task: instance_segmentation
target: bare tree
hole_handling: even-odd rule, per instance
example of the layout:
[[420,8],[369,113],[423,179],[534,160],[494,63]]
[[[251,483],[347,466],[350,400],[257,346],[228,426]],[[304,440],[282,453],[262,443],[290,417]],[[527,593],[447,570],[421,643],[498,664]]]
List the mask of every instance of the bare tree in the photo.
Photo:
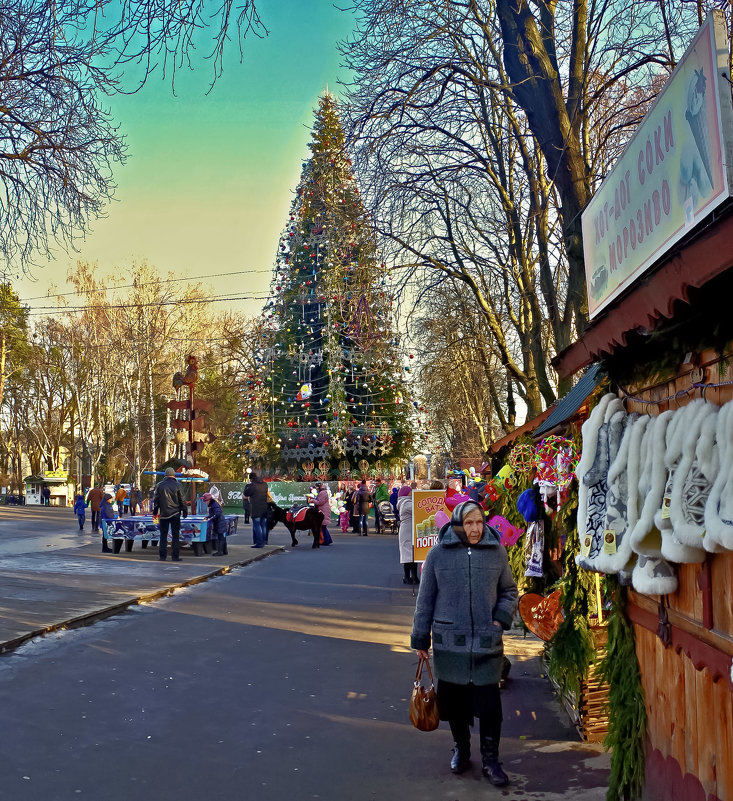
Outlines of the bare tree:
[[[555,399],[555,386],[546,369],[551,355],[570,341],[571,317],[565,311],[565,267],[554,219],[550,212],[552,189],[544,174],[544,160],[522,116],[500,88],[503,78],[500,62],[483,81],[468,79],[455,68],[457,63],[484,65],[496,63],[495,44],[474,26],[470,39],[458,47],[447,27],[443,36],[435,34],[436,15],[421,16],[411,4],[408,16],[395,20],[387,11],[360,41],[343,49],[359,77],[350,89],[347,110],[357,166],[377,230],[391,243],[394,259],[408,267],[402,282],[420,286],[420,297],[433,291],[443,281],[459,282],[475,304],[509,379],[504,383],[508,401],[516,388],[532,417]],[[442,7],[448,27],[454,4]],[[434,80],[420,79],[432,71]],[[422,11],[431,11],[433,4],[426,3]]]
[[[461,0],[449,3],[433,1],[355,0],[360,29],[341,49],[355,77],[349,86],[350,134],[359,141],[357,169],[373,178],[371,202],[381,233],[392,240],[403,263],[425,268],[421,283],[433,285],[429,275],[450,268],[452,277],[464,279],[493,328],[506,370],[535,411],[539,392],[547,403],[551,383],[543,377],[542,353],[532,351],[543,336],[552,338],[543,356],[562,349],[588,323],[580,215],[593,190],[623,145],[697,24],[696,10],[667,2],[649,3],[638,0],[578,0],[565,4],[549,0]],[[482,287],[475,274],[487,281],[493,246],[493,271],[515,300],[512,324],[524,316],[530,344],[512,341],[482,295],[494,298],[495,286]],[[428,213],[415,184],[419,180],[433,184],[433,213]],[[492,243],[466,249],[466,229],[483,230]],[[524,170],[523,182],[501,164],[511,153]],[[433,247],[442,238],[443,252]],[[495,198],[491,214],[489,194]]]
[[234,30],[241,51],[247,33],[267,34],[252,0],[226,0],[212,8],[205,0],[136,0],[121,3],[103,0],[9,0],[0,7],[0,254],[2,275],[30,269],[47,257],[55,243],[67,248],[86,235],[90,222],[104,215],[115,190],[113,168],[125,158],[125,142],[103,102],[108,94],[137,91],[156,68],[169,72],[173,87],[178,67],[192,67],[192,54],[208,32],[211,36],[207,55],[213,63],[212,84],[222,72],[224,47]]
[[487,452],[493,439],[514,427],[513,411],[500,399],[505,397],[506,374],[495,351],[483,317],[475,303],[465,298],[459,281],[447,281],[421,304],[412,333],[421,343],[416,381],[419,388],[420,403],[430,420],[436,450],[448,452],[453,458],[474,457]]

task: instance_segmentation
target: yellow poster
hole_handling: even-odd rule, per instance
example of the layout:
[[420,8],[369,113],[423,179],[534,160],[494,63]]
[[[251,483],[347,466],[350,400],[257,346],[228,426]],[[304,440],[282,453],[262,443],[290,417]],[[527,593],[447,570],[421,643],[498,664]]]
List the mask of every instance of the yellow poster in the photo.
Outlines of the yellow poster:
[[425,490],[413,490],[413,561],[424,562],[428,551],[438,540],[438,534],[440,526],[436,524],[436,513],[441,511],[450,516],[445,504],[445,491]]

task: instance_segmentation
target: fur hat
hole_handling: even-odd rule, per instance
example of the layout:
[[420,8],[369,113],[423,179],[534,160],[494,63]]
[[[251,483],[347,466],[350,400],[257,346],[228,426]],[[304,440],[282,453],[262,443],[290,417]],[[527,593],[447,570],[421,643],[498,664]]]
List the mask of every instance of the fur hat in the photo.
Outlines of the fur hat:
[[212,494],[210,492],[206,492],[201,495],[201,500],[208,504],[213,498]]

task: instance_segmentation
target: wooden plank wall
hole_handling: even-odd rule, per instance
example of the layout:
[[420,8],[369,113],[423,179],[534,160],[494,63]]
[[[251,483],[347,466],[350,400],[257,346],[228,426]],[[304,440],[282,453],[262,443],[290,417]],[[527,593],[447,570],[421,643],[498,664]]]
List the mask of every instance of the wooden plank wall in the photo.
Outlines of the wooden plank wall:
[[[707,669],[698,670],[685,652],[665,647],[656,633],[641,625],[634,624],[637,654],[639,659],[648,717],[648,745],[645,798],[651,801],[674,799],[689,801],[733,801],[733,679],[718,678],[715,682]],[[701,565],[680,565],[678,569],[679,587],[675,594],[666,597],[670,621],[729,655],[733,654],[733,552],[710,556],[708,569],[712,587],[712,629],[703,628],[704,594],[698,583],[702,569]],[[651,387],[628,388],[629,394],[645,401],[659,401],[652,405],[627,399],[626,410],[656,415],[667,409],[680,407],[702,396],[701,389],[691,387],[701,376],[688,364],[674,380]],[[702,381],[711,384],[732,382],[730,386],[706,389],[705,400],[720,405],[733,399],[733,359],[729,353],[724,360],[712,352],[703,352],[697,362],[703,372]],[[647,597],[645,607],[658,604],[659,597]]]
[[[691,660],[682,652],[678,654],[671,648],[665,649],[656,634],[641,626],[635,624],[636,647],[641,669],[648,720],[648,748],[659,753],[648,759],[646,797],[650,801],[667,801],[674,786],[683,781],[688,790],[681,798],[692,801],[697,798],[708,800],[733,801],[733,696],[726,681],[714,682],[707,670],[696,670]],[[648,769],[662,764],[662,771]]]

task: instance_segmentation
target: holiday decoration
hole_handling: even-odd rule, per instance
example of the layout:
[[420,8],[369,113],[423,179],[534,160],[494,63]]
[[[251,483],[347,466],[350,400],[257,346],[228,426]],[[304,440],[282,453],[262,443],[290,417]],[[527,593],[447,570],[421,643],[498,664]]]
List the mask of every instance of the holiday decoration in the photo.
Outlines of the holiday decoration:
[[319,473],[323,475],[337,462],[344,476],[357,468],[365,475],[379,459],[388,464],[411,454],[414,425],[403,373],[399,339],[393,331],[393,300],[388,271],[378,258],[375,236],[354,179],[334,98],[326,93],[319,101],[308,160],[304,162],[288,222],[278,244],[270,296],[262,314],[263,333],[258,357],[259,373],[252,378],[252,396],[242,401],[241,430],[236,435],[241,446],[253,459],[288,473],[319,460],[329,465]]
[[296,396],[296,400],[301,401],[306,401],[311,397],[312,393],[312,386],[309,384],[303,384],[298,392]]
[[533,593],[526,593],[519,599],[519,612],[523,622],[531,632],[544,641],[548,641],[553,637],[564,618],[561,605],[561,590],[557,589],[546,597]]
[[508,457],[508,462],[512,470],[517,473],[529,473],[535,466],[535,451],[532,445],[526,443],[515,445]]

